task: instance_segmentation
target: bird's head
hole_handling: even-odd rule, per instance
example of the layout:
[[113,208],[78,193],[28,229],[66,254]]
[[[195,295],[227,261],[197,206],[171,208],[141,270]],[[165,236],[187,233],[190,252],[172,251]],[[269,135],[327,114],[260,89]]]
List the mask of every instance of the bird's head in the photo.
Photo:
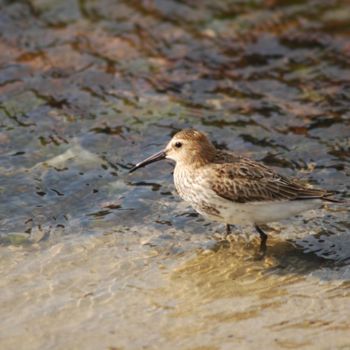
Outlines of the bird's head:
[[194,129],[185,129],[175,134],[164,149],[149,157],[135,165],[129,172],[132,172],[151,163],[155,162],[162,159],[170,159],[174,161],[178,164],[196,167],[210,162],[215,155],[216,150],[214,146],[210,141],[205,134]]

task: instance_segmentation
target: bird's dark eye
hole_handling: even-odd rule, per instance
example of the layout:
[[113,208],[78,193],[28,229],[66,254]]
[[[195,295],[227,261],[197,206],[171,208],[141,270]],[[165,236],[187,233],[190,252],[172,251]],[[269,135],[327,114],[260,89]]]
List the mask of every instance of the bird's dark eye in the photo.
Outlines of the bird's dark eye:
[[177,148],[181,148],[182,147],[182,143],[181,142],[177,142],[173,145]]

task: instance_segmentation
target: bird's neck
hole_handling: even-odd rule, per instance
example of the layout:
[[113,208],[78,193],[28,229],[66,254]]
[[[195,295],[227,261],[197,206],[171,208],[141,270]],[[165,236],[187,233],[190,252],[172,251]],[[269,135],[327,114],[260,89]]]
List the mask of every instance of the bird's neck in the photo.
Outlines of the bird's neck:
[[217,150],[216,150],[214,146],[210,145],[207,146],[209,147],[203,147],[200,149],[192,149],[187,152],[186,158],[182,159],[178,161],[178,165],[189,168],[196,169],[206,165],[212,162],[215,158]]
[[208,157],[208,155],[204,156],[201,156],[195,155],[191,157],[191,156],[188,157],[184,160],[177,161],[176,166],[183,167],[189,169],[197,169],[206,165],[212,162],[215,156],[212,156]]

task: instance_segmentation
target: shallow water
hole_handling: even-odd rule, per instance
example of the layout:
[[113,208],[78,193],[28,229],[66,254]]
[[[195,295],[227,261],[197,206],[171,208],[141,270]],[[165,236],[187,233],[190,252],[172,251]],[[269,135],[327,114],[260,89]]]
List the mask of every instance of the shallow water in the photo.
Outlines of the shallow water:
[[150,1],[0,0],[0,214],[0,312],[3,320],[0,329],[0,348],[7,349],[253,349],[350,349],[350,230],[348,205],[332,206],[269,226],[270,239],[266,260],[256,260],[258,240],[250,228],[238,228],[231,242],[220,242],[223,225],[208,222],[197,215],[178,198],[172,183],[172,165],[166,162],[155,164],[130,175],[127,170],[136,162],[160,149],[178,129],[191,126],[207,132],[219,147],[232,149],[272,166],[285,175],[295,175],[315,185],[335,190],[338,198],[348,200],[350,169],[349,87],[350,63],[349,31],[350,7],[346,1],[274,1],[238,2]]

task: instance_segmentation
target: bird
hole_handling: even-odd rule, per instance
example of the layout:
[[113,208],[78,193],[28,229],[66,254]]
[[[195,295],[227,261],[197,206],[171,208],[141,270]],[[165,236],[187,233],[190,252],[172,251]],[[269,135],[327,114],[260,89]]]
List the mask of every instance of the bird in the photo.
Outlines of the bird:
[[173,175],[175,187],[180,197],[191,205],[194,210],[210,220],[226,224],[225,240],[231,232],[231,225],[253,225],[260,236],[260,252],[265,255],[267,247],[267,235],[261,227],[261,225],[271,222],[279,221],[312,209],[320,208],[324,202],[340,202],[333,197],[334,192],[322,189],[314,188],[304,184],[294,178],[285,177],[262,163],[237,154],[231,151],[217,149],[209,139],[206,134],[195,129],[184,129],[177,132],[168,143],[165,148],[138,163],[130,169],[129,173],[157,161],[168,159],[175,161],[175,167]]

